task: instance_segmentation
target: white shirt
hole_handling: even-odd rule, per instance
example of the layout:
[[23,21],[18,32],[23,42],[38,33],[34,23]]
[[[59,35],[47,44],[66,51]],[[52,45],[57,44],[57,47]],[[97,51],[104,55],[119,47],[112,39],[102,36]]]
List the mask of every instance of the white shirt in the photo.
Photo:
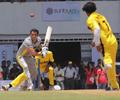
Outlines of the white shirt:
[[65,67],[64,72],[64,76],[67,78],[74,78],[76,72],[74,67],[70,68],[71,67]]
[[[64,72],[62,68],[61,67],[59,71],[57,66],[54,70],[55,76],[56,81],[63,81],[64,79]],[[62,76],[59,76],[60,75]]]

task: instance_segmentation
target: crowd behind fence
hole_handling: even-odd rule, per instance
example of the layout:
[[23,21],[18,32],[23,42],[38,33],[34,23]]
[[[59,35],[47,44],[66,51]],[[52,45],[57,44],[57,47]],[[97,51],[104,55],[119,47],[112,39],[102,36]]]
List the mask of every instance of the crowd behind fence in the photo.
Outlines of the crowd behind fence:
[[[79,65],[76,64],[71,61],[67,61],[69,62],[65,65],[58,64],[54,64],[54,76],[55,84],[53,85],[57,85],[60,86],[62,90],[68,90],[75,89],[73,90],[80,89],[105,89],[107,87],[108,83],[106,73],[105,73],[103,64],[101,60],[99,58],[97,65],[95,65],[95,63],[91,61],[89,61],[86,63],[85,64],[82,60]],[[5,60],[1,62],[0,71],[0,80],[12,80],[16,78],[22,71],[22,68],[17,64],[19,63],[15,62],[11,63],[8,59],[8,61],[5,61]],[[116,76],[120,86],[120,71],[118,67],[116,71],[117,73],[117,75]],[[120,67],[120,66],[116,66],[119,67]],[[49,86],[49,81],[48,84]]]

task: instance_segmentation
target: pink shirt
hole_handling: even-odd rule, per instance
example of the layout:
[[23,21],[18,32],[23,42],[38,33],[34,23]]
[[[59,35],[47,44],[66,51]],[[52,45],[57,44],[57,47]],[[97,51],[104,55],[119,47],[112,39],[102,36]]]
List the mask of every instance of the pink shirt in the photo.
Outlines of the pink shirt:
[[107,77],[105,71],[99,68],[97,71],[97,75],[99,75],[98,82],[99,83],[100,83],[104,84],[108,82],[107,79]]

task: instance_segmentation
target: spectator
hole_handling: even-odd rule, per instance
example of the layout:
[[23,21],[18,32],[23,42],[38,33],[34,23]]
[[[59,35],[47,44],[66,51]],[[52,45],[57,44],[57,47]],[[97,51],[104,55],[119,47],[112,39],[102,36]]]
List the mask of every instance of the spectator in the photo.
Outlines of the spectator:
[[96,80],[97,89],[105,89],[107,86],[107,82],[108,84],[107,80],[107,76],[105,71],[103,67],[104,67],[103,63],[101,59],[98,59],[97,69],[97,73]]
[[79,71],[80,77],[80,81],[81,87],[79,88],[84,89],[85,89],[85,83],[86,77],[85,66],[82,60],[80,63]]
[[95,83],[95,68],[92,63],[93,62],[88,62],[88,63],[85,69],[86,73],[86,88],[89,89],[94,89],[95,85],[94,87]]
[[3,80],[3,70],[0,66],[0,80]]
[[74,66],[73,68],[73,64],[72,61],[69,61],[68,64],[64,69],[64,82],[65,90],[74,89],[74,80],[76,72]]
[[13,67],[11,68],[8,76],[10,80],[14,80],[22,71],[22,70],[16,62],[13,62]]
[[74,79],[75,81],[75,89],[80,89],[80,76],[79,69],[79,65],[78,67],[75,63],[74,67],[76,72],[75,75]]
[[9,73],[7,65],[7,61],[5,60],[4,59],[1,63],[1,67],[3,70],[3,80],[7,80],[8,73]]
[[59,63],[56,68],[54,70],[55,76],[56,84],[60,86],[63,91],[64,87],[64,72]]

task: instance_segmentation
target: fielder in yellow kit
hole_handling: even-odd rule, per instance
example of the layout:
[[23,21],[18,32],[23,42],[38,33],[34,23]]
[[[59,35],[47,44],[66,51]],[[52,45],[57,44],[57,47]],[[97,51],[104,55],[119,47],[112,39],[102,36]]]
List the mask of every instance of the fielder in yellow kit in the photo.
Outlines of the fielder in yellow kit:
[[[48,86],[50,83],[50,86],[53,86],[54,84],[54,72],[53,65],[54,61],[53,54],[51,51],[47,51],[46,55],[45,56],[44,58],[42,55],[39,55],[35,57],[36,59],[36,67],[38,64],[38,59],[40,59],[40,67],[39,65],[40,69],[41,77],[43,79],[44,78],[48,78],[49,80]],[[50,87],[46,88],[46,89],[50,89],[48,88]],[[43,75],[44,73],[44,77]]]
[[116,67],[115,69],[116,56],[118,45],[117,41],[108,22],[104,16],[97,12],[96,11],[97,7],[96,9],[96,4],[93,2],[88,2],[82,7],[83,11],[85,11],[88,17],[87,21],[87,25],[89,29],[93,32],[93,37],[92,46],[97,48],[96,49],[100,52],[103,52],[104,50],[104,60],[105,68],[107,73],[108,79],[109,84],[113,90],[115,89],[119,89],[119,87],[116,77]]

